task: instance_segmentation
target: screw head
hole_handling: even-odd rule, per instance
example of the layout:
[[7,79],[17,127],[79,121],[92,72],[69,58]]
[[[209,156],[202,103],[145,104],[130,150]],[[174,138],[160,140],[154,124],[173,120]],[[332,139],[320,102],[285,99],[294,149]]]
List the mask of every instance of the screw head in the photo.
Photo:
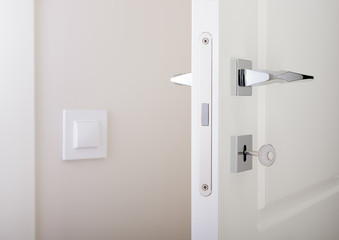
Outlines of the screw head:
[[207,184],[203,184],[202,186],[202,190],[205,191],[206,191],[210,188],[209,187]]
[[205,37],[205,38],[202,39],[202,43],[205,45],[207,45],[209,43],[209,39]]

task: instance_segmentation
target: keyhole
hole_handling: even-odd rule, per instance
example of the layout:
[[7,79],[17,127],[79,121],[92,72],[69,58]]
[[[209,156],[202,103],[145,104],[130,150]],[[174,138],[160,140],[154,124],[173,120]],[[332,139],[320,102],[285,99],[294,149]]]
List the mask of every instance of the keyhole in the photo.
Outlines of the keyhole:
[[244,145],[243,150],[243,160],[245,163],[247,159],[247,155],[245,153],[247,149],[247,147],[248,146]]

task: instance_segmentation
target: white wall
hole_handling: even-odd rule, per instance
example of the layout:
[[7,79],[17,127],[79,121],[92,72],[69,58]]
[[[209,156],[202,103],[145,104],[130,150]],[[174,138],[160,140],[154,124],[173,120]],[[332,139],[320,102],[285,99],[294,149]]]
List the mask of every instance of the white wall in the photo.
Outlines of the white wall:
[[[37,32],[37,77],[36,81],[37,135],[37,240],[122,240],[126,239],[151,240],[173,240],[190,239],[190,88],[177,86],[170,83],[169,79],[173,74],[190,72],[190,40],[191,0],[62,0],[54,1],[40,0],[36,2]],[[61,161],[62,112],[64,108],[107,109],[109,113],[108,130],[108,158],[99,160]]]
[[35,196],[34,192],[35,188],[34,177],[35,168],[34,157],[34,0],[0,0],[0,7],[0,121],[0,149],[1,153],[0,164],[0,239],[7,240],[31,240],[35,239],[35,221],[34,217],[35,205]]

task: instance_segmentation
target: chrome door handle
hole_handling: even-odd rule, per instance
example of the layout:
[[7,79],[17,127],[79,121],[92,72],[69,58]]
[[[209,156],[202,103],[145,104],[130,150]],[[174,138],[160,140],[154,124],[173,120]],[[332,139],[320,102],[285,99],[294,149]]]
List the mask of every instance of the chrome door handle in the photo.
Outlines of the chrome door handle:
[[252,61],[247,60],[237,59],[236,62],[235,82],[236,88],[235,95],[242,96],[252,96],[252,86],[265,85],[272,83],[278,82],[282,83],[287,82],[291,82],[303,80],[310,80],[315,78],[309,75],[302,74],[288,71],[276,71],[278,72],[263,70],[252,70]]
[[275,82],[290,82],[309,79],[314,79],[314,77],[312,76],[302,74],[293,72],[285,71],[274,72],[272,71],[261,70],[239,69],[238,72],[238,81],[239,86],[244,87],[259,85],[264,85],[269,84]]
[[170,81],[178,85],[187,86],[192,86],[192,73],[187,73],[185,74],[179,74],[172,77],[171,77]]

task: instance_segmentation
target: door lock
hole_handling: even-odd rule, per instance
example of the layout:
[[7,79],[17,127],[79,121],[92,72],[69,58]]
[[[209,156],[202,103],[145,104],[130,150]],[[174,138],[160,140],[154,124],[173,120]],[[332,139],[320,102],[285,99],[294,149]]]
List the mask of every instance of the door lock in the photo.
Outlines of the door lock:
[[257,151],[252,151],[252,135],[245,135],[241,136],[231,136],[231,152],[230,165],[231,172],[237,173],[240,172],[247,171],[252,169],[252,157],[254,156],[258,157],[258,159],[263,166],[268,167],[272,165],[275,161],[276,157],[276,152],[274,148],[271,144],[264,145]]

